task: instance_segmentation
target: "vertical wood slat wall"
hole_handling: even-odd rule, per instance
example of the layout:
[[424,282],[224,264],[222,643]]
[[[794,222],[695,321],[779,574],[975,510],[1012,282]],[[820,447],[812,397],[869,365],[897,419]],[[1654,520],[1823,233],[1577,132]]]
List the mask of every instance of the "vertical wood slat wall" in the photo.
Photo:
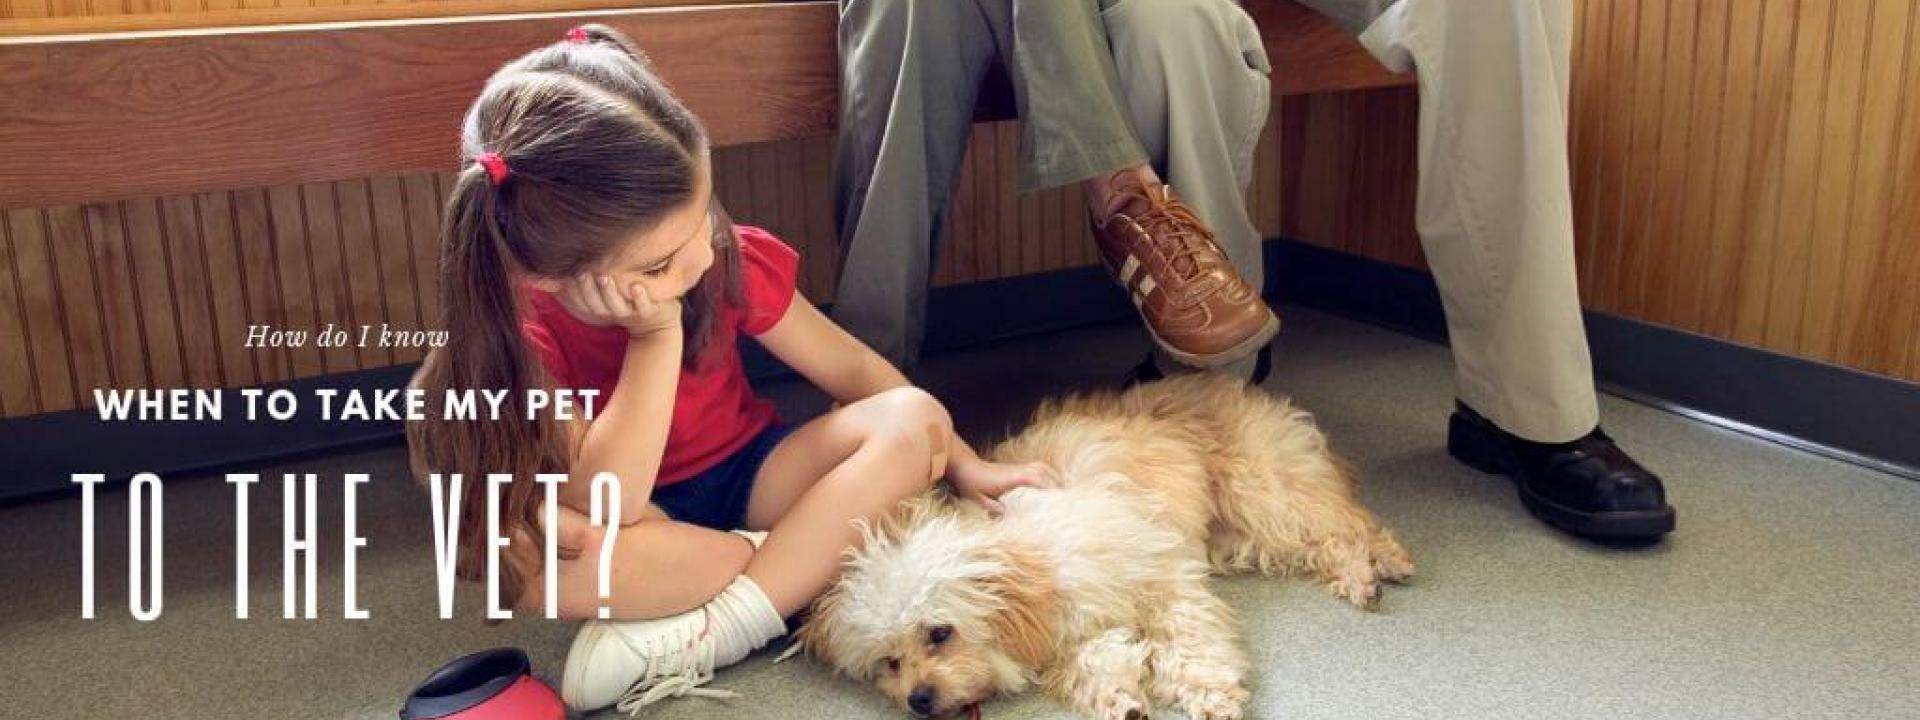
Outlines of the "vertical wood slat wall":
[[[1769,350],[1909,380],[1920,380],[1920,1],[1905,0],[1578,0],[1574,54],[1570,142],[1579,279],[1584,306]],[[1412,231],[1414,92],[1399,89],[1290,98],[1281,105],[1284,235],[1383,260],[1419,266],[1418,239]]]
[[1744,344],[1894,376],[1920,380],[1920,3],[1908,0],[1706,0],[1699,2],[1587,1],[1576,43],[1573,131],[1578,249],[1584,303],[1591,308],[1665,324]]
[[[1571,146],[1582,299],[1588,307],[1864,370],[1920,381],[1920,9],[1915,0],[1580,0],[1575,48]],[[426,174],[5,212],[0,222],[0,418],[87,406],[93,388],[245,385],[414,360],[416,352],[367,349],[249,351],[239,347],[249,323],[308,330],[325,324],[428,327],[439,311],[432,277],[443,177]],[[1413,228],[1414,92],[1400,89],[1284,98],[1264,134],[1251,200],[1259,230],[1403,264],[1421,263]],[[945,284],[1091,263],[1081,201],[1072,189],[1012,198],[1013,125],[977,126],[937,281]],[[807,260],[806,292],[829,300],[834,269],[828,144],[815,140],[726,149],[718,157],[722,198],[742,221],[765,225],[800,247]]]

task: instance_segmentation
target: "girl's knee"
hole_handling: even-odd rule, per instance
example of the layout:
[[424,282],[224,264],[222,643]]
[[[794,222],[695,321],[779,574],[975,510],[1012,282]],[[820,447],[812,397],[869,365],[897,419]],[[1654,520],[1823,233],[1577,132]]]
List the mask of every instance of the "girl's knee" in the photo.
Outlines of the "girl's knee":
[[865,415],[871,420],[873,429],[883,431],[896,431],[912,434],[931,428],[950,434],[952,429],[951,419],[946,409],[938,400],[921,388],[909,386],[903,386],[878,393],[860,402]]
[[916,460],[923,459],[927,465],[927,475],[914,478],[913,490],[923,489],[934,480],[944,475],[953,435],[952,421],[945,407],[929,393],[917,387],[901,387],[879,393],[858,403],[857,407],[865,421],[864,429],[867,441],[895,446]]

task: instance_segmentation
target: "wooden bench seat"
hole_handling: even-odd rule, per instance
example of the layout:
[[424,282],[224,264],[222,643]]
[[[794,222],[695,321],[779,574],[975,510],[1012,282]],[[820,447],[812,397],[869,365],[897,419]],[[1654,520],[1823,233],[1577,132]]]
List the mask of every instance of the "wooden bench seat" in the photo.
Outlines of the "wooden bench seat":
[[[459,114],[489,73],[501,63],[585,20],[603,22],[629,33],[650,53],[663,76],[706,123],[717,144],[727,145],[827,135],[835,122],[837,83],[834,1],[728,2],[709,5],[374,19],[360,6],[317,8],[276,16],[293,24],[176,28],[133,20],[116,21],[123,31],[17,35],[33,26],[10,20],[0,41],[0,208],[63,206],[118,199],[321,181],[452,167]],[[1275,65],[1274,92],[1283,95],[1403,84],[1325,19],[1287,0],[1248,0]],[[550,7],[555,0],[522,0],[505,8]],[[319,11],[340,12],[349,22],[311,22],[327,16]],[[456,0],[452,9],[475,10],[483,5]],[[87,29],[68,21],[48,29]],[[564,0],[575,9],[598,1]]]

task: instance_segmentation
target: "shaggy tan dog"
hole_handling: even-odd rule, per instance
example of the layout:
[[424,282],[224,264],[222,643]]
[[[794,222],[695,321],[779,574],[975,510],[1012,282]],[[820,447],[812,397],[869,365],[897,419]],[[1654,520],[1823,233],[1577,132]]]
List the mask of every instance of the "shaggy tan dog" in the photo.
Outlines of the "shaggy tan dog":
[[1003,497],[1004,515],[993,519],[975,505],[937,496],[914,500],[869,530],[863,548],[850,554],[843,578],[820,599],[798,637],[802,646],[857,680],[870,681],[914,714],[938,717],[1037,684],[1092,717],[1134,720],[1156,705],[1177,707],[1195,720],[1240,718],[1247,695],[1242,682],[1248,665],[1231,612],[1205,585],[1210,570],[1297,573],[1323,581],[1334,594],[1364,608],[1376,602],[1382,581],[1402,581],[1414,572],[1409,556],[1355,499],[1349,470],[1333,453],[1307,413],[1229,377],[1189,375],[1116,393],[1098,393],[1042,404],[1029,428],[990,453],[1001,462],[1045,461],[1061,472],[1060,488],[1016,490]]

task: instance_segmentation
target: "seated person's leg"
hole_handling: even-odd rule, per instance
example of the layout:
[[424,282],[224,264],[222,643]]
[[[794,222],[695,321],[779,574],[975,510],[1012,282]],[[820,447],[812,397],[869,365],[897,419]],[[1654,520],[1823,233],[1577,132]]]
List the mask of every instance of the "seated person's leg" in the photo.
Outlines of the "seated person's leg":
[[1301,0],[1352,27],[1364,27],[1360,41],[1391,68],[1420,76],[1417,214],[1423,247],[1446,307],[1460,405],[1450,426],[1450,452],[1475,467],[1515,477],[1529,510],[1551,524],[1572,533],[1605,538],[1650,539],[1671,531],[1675,519],[1660,480],[1619,450],[1598,427],[1597,398],[1577,292],[1566,135],[1572,17],[1571,0],[1402,0],[1385,8],[1371,0]]
[[839,33],[842,91],[835,182],[843,261],[833,312],[833,320],[898,366],[908,367],[917,359],[924,321],[924,305],[934,243],[943,229],[973,116],[977,88],[996,52],[994,34],[975,0],[842,0]]

